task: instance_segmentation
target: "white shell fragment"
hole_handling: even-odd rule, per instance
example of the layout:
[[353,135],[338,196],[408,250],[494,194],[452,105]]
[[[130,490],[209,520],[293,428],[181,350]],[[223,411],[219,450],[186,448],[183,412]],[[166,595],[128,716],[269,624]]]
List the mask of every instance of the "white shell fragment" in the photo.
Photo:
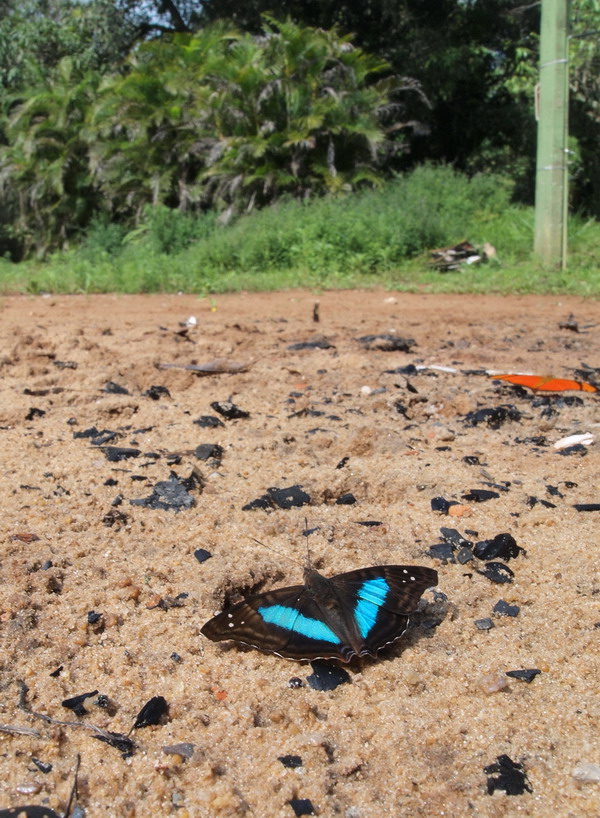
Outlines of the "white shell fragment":
[[578,444],[580,444],[588,446],[594,442],[594,435],[588,432],[580,434],[574,434],[563,438],[554,443],[555,449],[559,450]]

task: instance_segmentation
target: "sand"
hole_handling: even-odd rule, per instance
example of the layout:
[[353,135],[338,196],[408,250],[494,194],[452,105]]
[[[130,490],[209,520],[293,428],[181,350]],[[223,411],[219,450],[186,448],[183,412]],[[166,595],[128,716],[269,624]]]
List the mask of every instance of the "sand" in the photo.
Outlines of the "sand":
[[[0,808],[36,803],[64,813],[80,754],[76,816],[292,816],[311,810],[322,816],[600,816],[600,784],[578,764],[600,765],[600,601],[598,511],[577,511],[575,504],[600,503],[599,442],[563,456],[552,445],[567,434],[599,433],[598,395],[572,392],[541,398],[484,376],[487,369],[570,376],[584,364],[599,367],[599,303],[564,297],[433,296],[354,292],[290,292],[197,298],[190,296],[4,297],[0,304],[1,353],[2,541],[0,604],[1,725],[35,729],[36,734],[0,731]],[[313,668],[236,644],[208,642],[199,629],[217,611],[249,594],[300,582],[307,557],[305,526],[317,529],[308,540],[314,566],[327,576],[374,564],[424,565],[439,571],[438,587],[426,591],[410,632],[377,655],[348,665],[349,681],[330,691],[313,690],[306,681]],[[474,543],[508,532],[525,552],[505,563],[515,573],[511,583],[492,583],[479,560],[448,562],[428,555],[444,525]],[[145,701],[162,695],[169,709],[158,724],[132,730],[135,752],[124,759],[119,749],[96,739],[93,728],[48,723],[30,713],[127,734]],[[194,505],[178,512],[133,505],[173,472],[187,483]],[[488,793],[489,767],[503,754],[522,766],[521,794]],[[312,500],[303,507],[242,510],[269,489],[300,485]],[[138,449],[139,456],[112,463],[92,438],[73,436],[92,427],[117,433],[108,445]],[[464,422],[469,411],[509,404],[522,414],[495,427]],[[205,429],[193,422],[204,415],[216,416],[213,401],[232,401],[250,416]],[[204,364],[217,360],[249,365],[244,371],[206,376],[158,364]],[[368,349],[356,339],[374,333],[415,339],[408,352]],[[198,460],[196,446],[217,443],[223,448],[222,462]],[[93,691],[79,717],[61,704],[65,699]],[[457,502],[458,517],[431,510],[435,496]],[[384,373],[409,364],[451,367],[454,373],[428,368],[414,374]],[[292,343],[327,339],[331,347],[290,351]],[[520,668],[541,670],[530,683],[504,675]],[[462,498],[474,488],[498,494],[484,503]],[[515,617],[492,613],[498,600],[520,607]],[[558,327],[573,312],[581,332]],[[104,392],[108,381],[127,388],[129,395]],[[278,757],[299,755],[302,766],[286,767]],[[495,627],[480,631],[474,621],[489,618]],[[202,563],[193,555],[200,547],[213,555]],[[354,505],[335,503],[350,492]],[[162,748],[193,744],[167,754]],[[197,326],[179,326],[193,315]]]

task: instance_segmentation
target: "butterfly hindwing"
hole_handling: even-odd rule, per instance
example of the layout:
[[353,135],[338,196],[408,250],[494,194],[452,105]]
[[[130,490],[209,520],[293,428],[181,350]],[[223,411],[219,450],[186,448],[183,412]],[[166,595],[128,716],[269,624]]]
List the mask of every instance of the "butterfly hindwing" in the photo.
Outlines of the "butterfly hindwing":
[[402,636],[409,624],[409,615],[416,610],[419,601],[425,589],[437,585],[437,572],[429,568],[417,566],[379,566],[371,568],[360,569],[333,577],[331,581],[336,589],[337,594],[348,606],[352,605],[354,625],[362,642],[359,655],[369,654],[374,656],[379,649]]
[[259,594],[220,613],[204,625],[201,632],[214,641],[231,639],[292,659],[334,658],[346,662],[356,655],[375,655],[380,648],[400,637],[407,627],[410,613],[415,610],[423,591],[437,583],[437,573],[429,568],[404,566],[378,566],[356,570],[327,579],[311,569],[305,570],[305,584]]

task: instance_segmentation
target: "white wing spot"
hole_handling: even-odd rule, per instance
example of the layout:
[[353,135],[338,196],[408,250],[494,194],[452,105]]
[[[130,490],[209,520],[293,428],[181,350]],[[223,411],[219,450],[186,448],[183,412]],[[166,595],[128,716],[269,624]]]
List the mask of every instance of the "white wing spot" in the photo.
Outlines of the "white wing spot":
[[406,574],[408,573],[407,569],[403,569],[403,573]]
[[234,614],[229,613],[228,616],[229,619],[232,619],[233,615]]
[[415,581],[416,578],[413,576],[410,577],[411,581]]
[[233,628],[234,627],[234,623],[232,622],[229,623],[229,628]]

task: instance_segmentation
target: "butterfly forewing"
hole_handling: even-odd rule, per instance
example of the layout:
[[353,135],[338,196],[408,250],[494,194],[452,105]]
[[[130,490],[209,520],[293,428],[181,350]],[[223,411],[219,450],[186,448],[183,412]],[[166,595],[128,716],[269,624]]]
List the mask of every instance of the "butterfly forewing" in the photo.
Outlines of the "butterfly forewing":
[[309,569],[305,574],[306,585],[284,588],[257,595],[217,615],[203,626],[201,632],[213,641],[231,639],[292,659],[334,658],[347,662],[355,655],[375,654],[382,647],[400,637],[407,627],[410,613],[415,610],[423,591],[437,583],[437,573],[429,568],[405,566],[378,566],[356,570],[327,579]]
[[425,590],[437,584],[438,576],[435,570],[420,566],[403,566],[388,565],[360,569],[337,575],[330,580],[340,592],[365,598],[375,596],[374,602],[387,611],[405,614],[413,612]]

